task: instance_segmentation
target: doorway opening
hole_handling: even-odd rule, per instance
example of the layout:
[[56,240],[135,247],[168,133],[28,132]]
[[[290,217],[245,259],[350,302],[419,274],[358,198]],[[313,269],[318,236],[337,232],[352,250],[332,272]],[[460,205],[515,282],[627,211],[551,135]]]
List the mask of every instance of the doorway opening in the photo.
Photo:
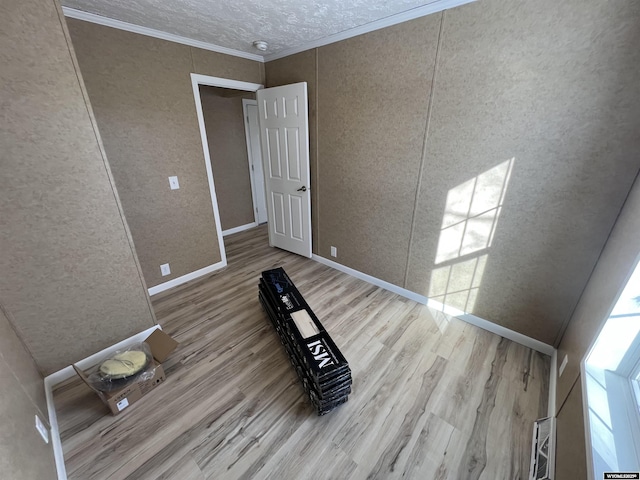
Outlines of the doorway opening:
[[[249,155],[249,162],[245,161],[238,165],[238,155],[247,159],[247,151],[238,151],[238,129],[244,137],[246,117],[243,112],[243,99],[252,100],[257,90],[262,89],[264,85],[191,73],[191,79],[211,199],[222,261],[226,265],[226,255],[223,237],[258,225],[255,214],[254,181],[259,181],[251,173],[251,163],[256,156]],[[221,149],[215,161],[219,184],[218,192],[215,186],[211,147],[215,144]],[[234,106],[238,117],[234,130],[229,128],[229,115],[234,115]],[[215,109],[216,104],[221,107],[220,111],[223,115],[206,115],[211,108]],[[249,205],[248,210],[229,208],[237,206],[238,198],[241,204]],[[248,148],[249,140],[240,138],[242,149]],[[249,185],[243,184],[243,176],[250,181]],[[220,174],[225,174],[223,183]]]
[[223,236],[246,230],[267,222],[266,204],[262,163],[257,103],[255,92],[200,85],[199,89],[207,135],[208,145],[216,189]]
[[251,182],[254,213],[255,223],[259,225],[267,223],[268,217],[266,201],[265,183],[262,158],[262,152],[258,115],[258,105],[257,100],[243,98],[242,102],[246,144],[249,163],[249,171]]
[[[310,195],[308,102],[307,83],[303,82],[264,89],[263,85],[196,74],[191,74],[192,85],[216,227],[222,260],[222,266],[226,266],[227,260],[223,238],[224,234],[236,233],[256,226],[265,218],[261,206],[264,199],[270,245],[310,258],[312,249]],[[216,192],[206,115],[203,109],[203,96],[209,97],[208,87],[217,87],[212,97],[231,98],[239,97],[242,101],[246,147],[245,154],[249,156],[248,169],[251,188],[253,222],[225,229],[226,214],[221,217],[219,206],[220,196]],[[225,184],[226,194],[232,197],[238,193],[237,186]],[[245,187],[243,192],[248,199],[249,189]],[[256,98],[252,99],[247,93],[254,93]],[[261,180],[259,171],[262,166],[263,174]],[[261,155],[256,155],[259,144]],[[221,95],[220,88],[227,89]],[[252,115],[259,117],[252,121]]]

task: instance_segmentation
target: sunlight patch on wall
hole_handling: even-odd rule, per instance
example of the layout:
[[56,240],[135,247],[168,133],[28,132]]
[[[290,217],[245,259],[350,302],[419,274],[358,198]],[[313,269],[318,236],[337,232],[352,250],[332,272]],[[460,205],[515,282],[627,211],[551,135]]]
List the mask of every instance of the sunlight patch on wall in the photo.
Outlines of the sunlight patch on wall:
[[468,260],[438,268],[432,271],[431,280],[428,296],[432,299],[444,304],[466,312],[474,306],[477,295],[482,279],[488,255],[485,254]]
[[492,244],[515,159],[512,158],[453,188],[448,192],[435,261],[436,268],[432,269],[428,297],[444,305],[466,312],[472,311],[475,305],[488,257],[488,251]]
[[486,249],[490,248],[497,225],[510,176],[514,159],[512,158],[452,189],[448,193],[435,262],[437,264]]

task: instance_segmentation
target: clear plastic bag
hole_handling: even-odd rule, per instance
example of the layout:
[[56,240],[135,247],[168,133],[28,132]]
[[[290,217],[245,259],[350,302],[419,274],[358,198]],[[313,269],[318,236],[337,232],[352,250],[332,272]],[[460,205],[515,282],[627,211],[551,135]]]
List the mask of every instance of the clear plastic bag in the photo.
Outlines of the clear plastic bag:
[[90,385],[96,389],[103,392],[109,392],[123,388],[137,381],[143,381],[154,377],[155,371],[155,364],[149,347],[145,342],[134,344],[124,349],[116,351],[111,357],[105,360],[91,369],[87,374],[87,379]]

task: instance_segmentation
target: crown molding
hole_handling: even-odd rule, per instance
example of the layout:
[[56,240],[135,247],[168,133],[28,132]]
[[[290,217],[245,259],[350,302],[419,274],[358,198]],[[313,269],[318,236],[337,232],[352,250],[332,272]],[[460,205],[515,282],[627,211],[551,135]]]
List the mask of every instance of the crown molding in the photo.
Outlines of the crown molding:
[[320,47],[401,23],[476,1],[477,0],[436,0],[426,5],[403,12],[331,35],[305,43],[299,46],[288,48],[275,53],[262,56],[184,37],[149,28],[136,25],[95,14],[63,6],[63,12],[66,17],[73,18],[114,28],[191,46],[198,48],[247,59],[257,61],[262,63],[282,58],[311,49]]
[[247,59],[264,63],[264,57],[260,55],[245,52],[225,47],[180,36],[149,28],[136,25],[95,14],[63,6],[62,9],[65,16],[71,18],[85,21],[113,28],[156,38],[228,55]]
[[272,54],[264,55],[264,61],[266,62],[279,59],[285,57],[311,49],[320,47],[374,31],[418,18],[462,5],[474,2],[475,0],[436,0],[428,4],[403,12],[331,35],[315,40],[306,43],[300,46],[288,48]]

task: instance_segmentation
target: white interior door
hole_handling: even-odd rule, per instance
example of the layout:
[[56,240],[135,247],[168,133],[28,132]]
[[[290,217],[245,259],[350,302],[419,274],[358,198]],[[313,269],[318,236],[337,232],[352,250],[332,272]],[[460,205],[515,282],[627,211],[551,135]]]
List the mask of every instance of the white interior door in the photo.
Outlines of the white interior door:
[[258,119],[258,109],[256,100],[246,99],[242,99],[243,107],[248,157],[250,173],[255,222],[259,224],[267,223],[268,219],[266,203],[265,184],[261,151],[260,134]]
[[269,240],[270,245],[311,258],[311,216],[310,193],[308,108],[306,82],[258,90],[257,95],[267,203]]

